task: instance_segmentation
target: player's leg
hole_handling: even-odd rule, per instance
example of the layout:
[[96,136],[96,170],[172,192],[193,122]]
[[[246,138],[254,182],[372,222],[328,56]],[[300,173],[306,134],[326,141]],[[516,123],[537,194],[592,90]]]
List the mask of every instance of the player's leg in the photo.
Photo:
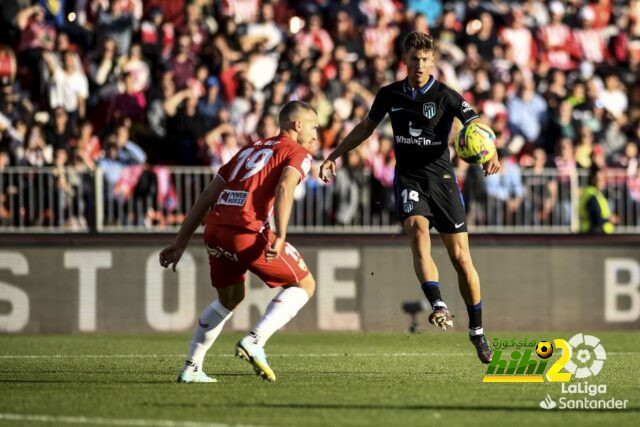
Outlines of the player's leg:
[[406,218],[403,222],[403,228],[410,240],[412,253],[414,270],[424,293],[432,307],[433,312],[429,315],[429,322],[445,330],[449,327],[453,325],[452,317],[440,293],[439,274],[436,266],[431,255],[431,241],[429,231],[429,221],[425,216],[415,215]]
[[264,346],[270,337],[289,322],[308,301],[313,294],[315,281],[310,273],[298,283],[287,286],[277,295],[270,302],[261,318],[246,336],[237,343],[235,354],[251,363],[257,375],[268,381],[276,381],[276,376],[267,361]]
[[216,382],[204,373],[203,364],[205,356],[219,335],[228,319],[232,316],[233,310],[243,299],[245,294],[245,275],[249,262],[244,259],[245,248],[255,242],[255,233],[246,233],[222,227],[205,227],[205,245],[209,258],[211,285],[217,289],[218,297],[201,314],[195,327],[183,370],[178,379],[181,382]]
[[245,285],[243,281],[233,285],[217,289],[218,293],[218,299],[214,300],[201,314],[198,319],[198,323],[195,328],[188,351],[183,370],[178,379],[179,382],[217,382],[214,378],[207,376],[204,372],[203,364],[206,354],[220,334],[227,320],[232,316],[234,308],[244,299],[245,291]]
[[258,345],[263,347],[271,336],[289,322],[297,313],[309,300],[313,296],[315,289],[315,280],[311,274],[309,274],[297,283],[285,286],[270,302],[266,309],[264,314],[252,329],[248,335]]
[[269,367],[264,349],[264,345],[273,334],[287,324],[309,300],[313,296],[315,289],[315,280],[309,272],[303,259],[294,247],[287,242],[282,252],[278,258],[268,263],[263,255],[251,265],[250,270],[260,277],[270,287],[284,287],[270,302],[261,318],[246,336],[237,343],[236,352],[238,356],[250,362],[258,375],[269,381],[275,381],[276,377],[274,371]]
[[429,322],[445,330],[453,324],[451,315],[440,293],[439,276],[437,268],[431,255],[431,241],[429,231],[431,224],[432,213],[429,203],[428,193],[423,190],[428,185],[415,177],[397,174],[394,183],[397,208],[405,233],[410,238],[414,270],[426,297],[429,301],[433,310],[429,317]]
[[480,284],[479,276],[473,264],[469,248],[468,235],[465,231],[460,233],[440,233],[447,250],[451,261],[457,273],[459,290],[462,297],[466,305],[469,318],[469,335],[472,342],[476,348],[478,356],[483,363],[489,363],[493,355],[489,343],[484,334],[482,323],[482,306]]
[[403,222],[403,228],[410,240],[412,253],[414,270],[417,277],[421,284],[431,281],[439,281],[439,273],[431,255],[431,242],[429,230],[429,220],[425,217],[416,215],[406,218]]

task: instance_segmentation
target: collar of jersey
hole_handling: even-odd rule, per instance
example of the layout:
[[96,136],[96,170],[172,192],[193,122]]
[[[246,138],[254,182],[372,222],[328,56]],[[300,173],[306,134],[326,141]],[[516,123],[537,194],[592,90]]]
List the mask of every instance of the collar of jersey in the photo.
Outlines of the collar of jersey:
[[408,82],[408,78],[405,78],[404,83],[404,91],[411,94],[412,98],[416,96],[418,91],[419,91],[423,94],[427,92],[431,87],[435,81],[434,75],[430,75],[429,79],[426,84],[419,89],[417,90],[413,90],[409,87]]

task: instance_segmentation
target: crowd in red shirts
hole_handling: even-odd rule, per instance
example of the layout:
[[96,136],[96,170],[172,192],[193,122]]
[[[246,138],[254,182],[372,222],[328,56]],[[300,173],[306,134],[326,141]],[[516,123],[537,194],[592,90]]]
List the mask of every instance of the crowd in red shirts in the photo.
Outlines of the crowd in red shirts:
[[[116,184],[127,167],[138,165],[210,165],[215,171],[242,146],[260,137],[277,133],[277,112],[290,99],[306,100],[317,109],[321,127],[319,145],[312,150],[319,162],[367,112],[378,88],[404,77],[400,48],[402,37],[412,29],[430,33],[437,41],[435,76],[464,95],[496,132],[498,147],[508,166],[503,169],[516,178],[526,168],[553,168],[566,175],[596,165],[624,170],[629,179],[626,196],[640,202],[638,156],[640,137],[640,0],[491,1],[389,0],[312,0],[304,2],[280,0],[236,0],[214,1],[68,0],[59,2],[63,11],[48,10],[52,2],[9,1],[0,19],[0,82],[0,169],[16,165],[67,165],[84,172],[102,166],[108,179]],[[394,162],[390,126],[385,122],[369,140],[347,158],[337,199],[356,197],[357,205],[390,208]],[[474,186],[497,198],[504,180],[479,184],[468,177],[467,196]],[[355,216],[345,211],[333,213],[338,223],[349,223]],[[506,190],[510,198],[519,198],[517,186]],[[467,166],[459,163],[460,178],[468,175]],[[322,185],[312,178],[306,187]]]

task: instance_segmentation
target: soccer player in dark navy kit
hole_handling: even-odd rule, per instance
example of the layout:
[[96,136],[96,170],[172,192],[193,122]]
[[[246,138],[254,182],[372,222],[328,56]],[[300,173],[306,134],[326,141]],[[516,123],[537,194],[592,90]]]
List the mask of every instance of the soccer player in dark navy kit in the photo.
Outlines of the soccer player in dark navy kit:
[[[412,32],[403,40],[403,58],[407,66],[408,78],[379,89],[368,116],[352,130],[321,166],[320,175],[326,182],[335,176],[336,159],[355,148],[370,136],[386,114],[390,115],[394,136],[396,163],[395,189],[398,212],[404,229],[411,241],[414,270],[433,309],[428,321],[444,330],[453,325],[452,316],[440,294],[438,270],[430,254],[431,243],[429,229],[434,226],[439,231],[458,276],[459,291],[466,304],[469,317],[469,336],[482,363],[490,363],[493,353],[482,329],[482,307],[479,278],[470,256],[464,206],[450,158],[448,139],[455,116],[465,125],[478,119],[478,115],[462,96],[430,75],[434,59],[434,41],[426,33]],[[483,166],[486,175],[497,173],[501,166],[496,155]]]

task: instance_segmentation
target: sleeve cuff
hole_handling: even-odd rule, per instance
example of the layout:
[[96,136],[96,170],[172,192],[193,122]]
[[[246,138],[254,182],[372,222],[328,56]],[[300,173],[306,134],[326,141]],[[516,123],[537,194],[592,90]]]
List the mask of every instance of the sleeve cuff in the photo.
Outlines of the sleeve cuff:
[[477,114],[473,116],[466,120],[463,124],[465,124],[465,125],[471,121],[480,117]]

